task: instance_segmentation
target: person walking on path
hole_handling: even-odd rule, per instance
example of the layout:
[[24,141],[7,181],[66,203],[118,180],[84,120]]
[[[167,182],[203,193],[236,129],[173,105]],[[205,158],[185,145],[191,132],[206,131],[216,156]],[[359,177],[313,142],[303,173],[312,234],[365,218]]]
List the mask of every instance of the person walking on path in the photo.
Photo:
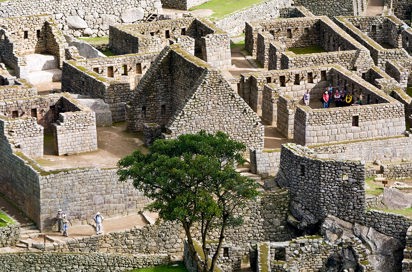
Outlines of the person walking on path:
[[68,224],[72,225],[71,221],[68,219],[66,214],[64,213],[63,212],[62,219],[63,217],[62,222],[62,230],[63,236],[68,237]]
[[97,235],[102,234],[103,234],[103,227],[102,223],[104,219],[104,217],[99,213],[101,212],[97,212],[95,216],[93,218],[95,222],[96,226],[96,233]]

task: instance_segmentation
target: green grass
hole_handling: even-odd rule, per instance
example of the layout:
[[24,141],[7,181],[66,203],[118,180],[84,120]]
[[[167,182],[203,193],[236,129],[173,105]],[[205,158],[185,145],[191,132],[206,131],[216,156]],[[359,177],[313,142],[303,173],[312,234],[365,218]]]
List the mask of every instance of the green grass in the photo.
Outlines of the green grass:
[[374,178],[370,178],[365,180],[366,186],[367,184],[366,193],[368,195],[372,195],[377,196],[383,193],[383,189],[384,187],[382,183],[380,182],[376,182],[375,183]]
[[242,9],[250,6],[256,4],[263,2],[265,0],[212,0],[208,2],[198,6],[192,8],[189,10],[205,9],[209,9],[213,11],[213,13],[211,17],[213,19],[219,19],[224,17],[227,15]]
[[110,49],[105,49],[107,50],[101,51],[104,55],[108,57],[112,56],[116,56],[115,55]]
[[0,211],[0,227],[4,227],[14,222],[13,220],[4,213]]
[[153,267],[149,268],[137,269],[130,271],[133,272],[187,272],[187,271],[183,263],[179,263],[175,264],[165,265]]
[[406,92],[408,95],[412,97],[412,86],[408,86],[410,87],[407,87]]
[[245,47],[245,41],[244,39],[239,41],[235,43],[230,42],[232,43],[230,45],[231,49],[238,48],[244,49]]
[[288,50],[296,54],[306,54],[321,53],[326,52],[321,46],[315,45],[314,46],[310,46],[301,48],[289,48]]
[[109,42],[109,38],[108,36],[104,36],[102,37],[80,37],[79,39],[84,41],[93,45],[108,44]]

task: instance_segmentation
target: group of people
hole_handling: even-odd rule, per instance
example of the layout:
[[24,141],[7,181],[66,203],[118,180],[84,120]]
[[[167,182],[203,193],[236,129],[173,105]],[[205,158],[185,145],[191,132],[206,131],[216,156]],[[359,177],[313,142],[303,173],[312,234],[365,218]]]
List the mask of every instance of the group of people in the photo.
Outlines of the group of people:
[[[59,209],[56,216],[56,221],[58,232],[62,233],[62,235],[67,237],[68,236],[68,232],[69,224],[72,225],[71,221],[68,218],[65,212],[64,213],[62,209]],[[99,235],[99,234],[103,234],[103,225],[102,225],[104,218],[100,213],[101,212],[97,212],[93,217],[93,219],[95,223],[96,234]]]
[[[363,105],[363,95],[359,94],[355,99],[354,91],[350,92],[346,90],[346,88],[333,87],[331,84],[329,87],[327,87],[322,96],[321,101],[324,108],[329,108],[334,102],[335,107],[339,107],[353,105]],[[303,101],[305,105],[309,106],[310,100],[310,94],[308,89],[303,97]]]

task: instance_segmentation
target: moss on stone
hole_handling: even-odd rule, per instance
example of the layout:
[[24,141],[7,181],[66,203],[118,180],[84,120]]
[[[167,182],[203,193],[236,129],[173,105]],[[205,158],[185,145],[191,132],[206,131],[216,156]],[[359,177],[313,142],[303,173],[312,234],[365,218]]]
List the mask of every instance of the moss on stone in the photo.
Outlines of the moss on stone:
[[269,246],[267,243],[263,243],[259,245],[260,259],[259,261],[260,271],[264,272],[268,272],[268,266],[267,268],[269,250]]

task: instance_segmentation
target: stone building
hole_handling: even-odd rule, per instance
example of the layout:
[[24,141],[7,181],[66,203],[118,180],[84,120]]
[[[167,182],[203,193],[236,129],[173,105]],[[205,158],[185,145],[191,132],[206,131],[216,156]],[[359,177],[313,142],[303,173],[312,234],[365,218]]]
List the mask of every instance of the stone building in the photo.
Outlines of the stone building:
[[231,88],[229,84],[218,71],[205,62],[188,53],[177,45],[173,45],[163,50],[142,79],[135,92],[135,96],[127,108],[127,116],[128,128],[133,131],[143,131],[146,123],[146,130],[155,124],[160,127],[167,137],[173,137],[186,133],[195,133],[201,130],[212,132],[222,130],[229,134],[232,138],[245,143],[248,148],[257,149],[263,148],[263,127],[258,117],[238,95]]
[[109,46],[113,52],[120,54],[160,52],[165,46],[176,43],[194,55],[214,66],[221,69],[227,68],[231,66],[231,62],[230,43],[229,36],[206,19],[201,19],[190,17],[185,18],[144,23],[136,25],[118,25],[110,27],[110,35]]
[[[95,99],[102,99],[110,107],[111,121],[116,122],[125,121],[125,104],[131,100],[133,92],[143,76],[149,68],[152,62],[156,57],[157,53],[148,53],[146,54],[132,54],[108,57],[106,58],[98,58],[79,60],[72,60],[64,62],[62,73],[62,90],[72,93],[78,94]],[[100,122],[100,114],[96,113],[98,124],[111,125],[105,122]]]
[[210,0],[161,0],[162,6],[164,8],[175,9],[188,10],[193,7],[196,6],[200,5],[209,1]]
[[32,83],[38,83],[43,80],[54,81],[59,81],[61,76],[60,69],[65,58],[65,49],[67,45],[62,33],[57,27],[55,22],[50,15],[37,15],[32,16],[4,18],[0,18],[0,60],[13,69],[17,77],[27,78]]
[[[270,70],[277,69],[286,69],[297,68],[334,63],[339,64],[350,70],[367,71],[373,63],[369,55],[368,50],[341,29],[327,17],[315,17],[293,18],[252,22],[246,24],[245,38],[246,50],[251,54],[256,57],[257,61]],[[314,47],[323,52],[309,54],[305,53],[298,54],[293,52],[293,48],[312,48]]]

